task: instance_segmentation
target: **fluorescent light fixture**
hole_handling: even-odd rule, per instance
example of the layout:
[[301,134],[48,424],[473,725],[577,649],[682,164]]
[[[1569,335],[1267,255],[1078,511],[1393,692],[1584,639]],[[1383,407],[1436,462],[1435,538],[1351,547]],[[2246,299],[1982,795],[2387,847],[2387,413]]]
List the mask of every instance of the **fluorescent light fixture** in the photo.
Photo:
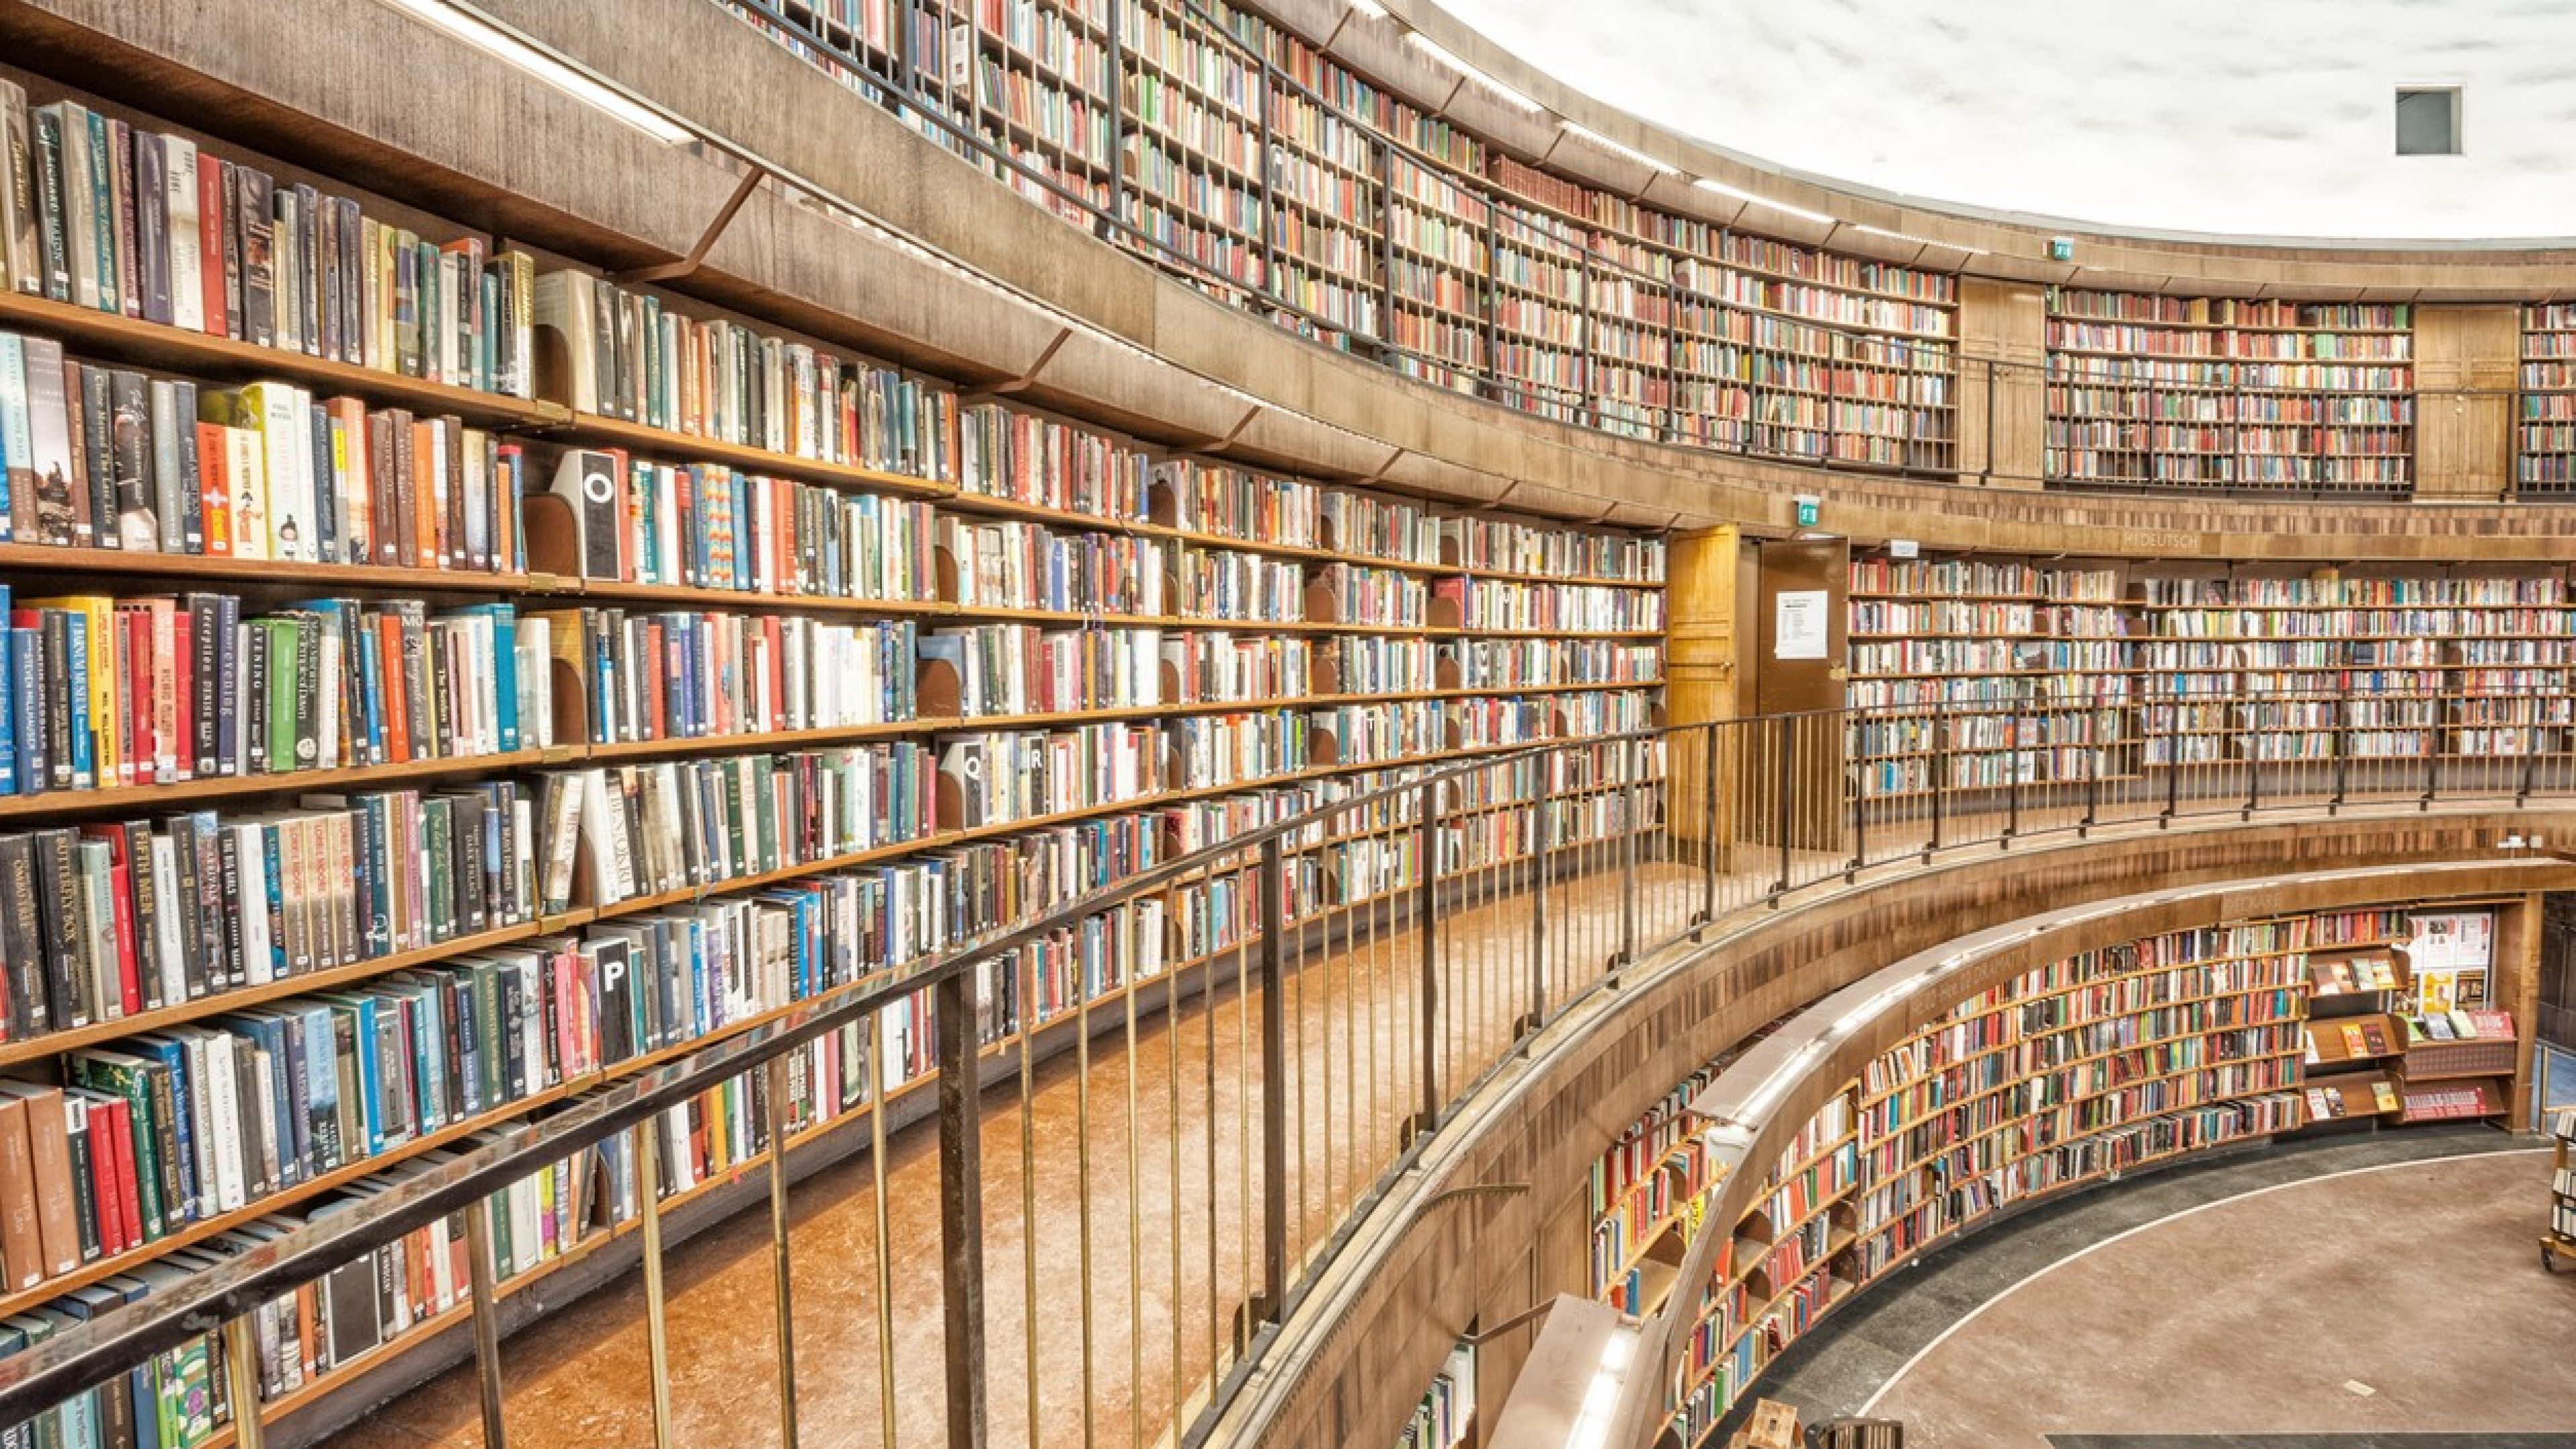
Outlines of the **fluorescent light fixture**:
[[550,85],[665,145],[677,145],[693,139],[693,134],[658,113],[481,18],[439,0],[385,0],[392,7],[425,22]]
[[1988,254],[1986,249],[1911,234],[1864,224],[1855,224],[1854,229],[1863,233],[1895,240],[1959,251],[1971,255],[1983,255]]
[[1833,1035],[1840,1037],[1849,1035],[1888,1007],[1911,992],[1920,978],[1910,978],[1881,989],[1838,1019],[1832,1029]]
[[1560,127],[1567,134],[1578,138],[1600,149],[1636,162],[1660,173],[1678,175],[1678,168],[1647,154],[1625,145],[1571,120],[1560,120]]
[[1819,212],[1773,200],[1711,178],[1699,178],[1693,184],[1698,188],[1809,221],[1830,224],[1835,223],[1835,218]]
[[1412,45],[1434,61],[1450,69],[1509,105],[1526,113],[1536,114],[1545,109],[1536,102],[1498,81],[1417,31],[1407,30],[1405,38]]
[[1607,1341],[1565,1442],[1568,1449],[1605,1449],[1614,1415],[1641,1334],[1622,1329]]
[[1377,0],[1348,0],[1352,9],[1367,17],[1384,20],[1391,18],[1386,8]]

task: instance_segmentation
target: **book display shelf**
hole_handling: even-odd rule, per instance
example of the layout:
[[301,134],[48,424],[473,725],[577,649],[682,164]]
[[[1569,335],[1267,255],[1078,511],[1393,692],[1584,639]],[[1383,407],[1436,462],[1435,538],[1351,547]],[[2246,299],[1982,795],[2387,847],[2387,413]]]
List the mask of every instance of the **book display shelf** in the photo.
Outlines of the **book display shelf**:
[[1221,0],[924,0],[907,54],[885,0],[792,0],[736,6],[741,17],[881,104],[911,89],[943,120],[919,124],[952,145],[951,126],[1002,153],[994,173],[1075,224],[1099,229],[1187,280],[1329,346],[1370,354],[1401,373],[1561,421],[1636,436],[1836,466],[1938,474],[1957,471],[1957,290],[1950,274],[1845,256],[1719,228],[1561,177],[1422,112],[1265,17]]
[[2061,486],[2387,496],[2411,493],[2415,444],[2411,314],[2408,306],[2193,298],[2057,289],[2048,298],[2046,478]]
[[2561,756],[2576,748],[2576,722],[2561,695],[2576,664],[2576,601],[2563,568],[2506,564],[2432,568],[2385,565],[2306,571],[2277,566],[2040,560],[2002,555],[1901,559],[1866,551],[1850,567],[1850,681],[1852,788],[1880,797],[1933,790],[1961,790],[2099,781],[2163,790],[2165,773],[2344,765],[2353,784],[2418,782],[2451,764]]
[[[656,289],[621,285],[22,73],[0,70],[0,197],[36,199],[0,226],[0,692],[0,1352],[392,1188],[513,1126],[854,983],[877,981],[1085,890],[1421,765],[1533,741],[1638,729],[1658,719],[1665,549],[1658,538],[1477,513],[1168,455],[1067,420],[987,401]],[[639,1190],[694,1200],[763,1150],[752,1102],[735,1086],[655,1121],[663,1173],[642,1185],[625,1136],[502,1194],[493,1252],[506,1295],[634,1230]],[[1213,959],[1252,929],[1245,894],[1195,882],[1120,907],[988,968],[979,1000],[988,1045]],[[258,1373],[270,1423],[360,1371],[387,1344],[462,1318],[463,1238],[443,1222],[270,1308]],[[791,1059],[786,1130],[803,1148],[929,1076],[927,998],[817,1041]],[[1292,844],[1297,911],[1343,910],[1415,878],[1323,839]],[[1450,821],[1436,843],[1444,871],[1509,859],[1525,833],[1501,804]],[[198,1348],[135,1377],[208,1388],[211,1415],[165,1426],[162,1444],[222,1443],[222,1383]],[[1030,19],[1013,46],[1080,44],[1080,33]],[[1567,840],[1628,825],[1600,809],[1568,816]],[[1622,781],[1635,752],[1598,746],[1592,778]],[[104,1388],[58,1413],[124,1413]],[[1183,129],[1222,121],[1173,90]]]
[[2576,494],[2576,304],[2554,303],[2523,307],[2519,407],[2516,428],[2516,495],[2545,496]]
[[1878,1057],[1818,1111],[1776,1161],[1759,1202],[1734,1225],[1673,1389],[1671,1426],[1680,1444],[1699,1444],[1776,1355],[1849,1297],[1925,1252],[2032,1200],[2198,1152],[2356,1114],[2391,1123],[2422,1120],[2406,1105],[2406,1018],[2367,1009],[2406,991],[2361,983],[2405,976],[2406,909],[2372,908],[2247,922],[2146,938],[2057,961],[1961,1003]]

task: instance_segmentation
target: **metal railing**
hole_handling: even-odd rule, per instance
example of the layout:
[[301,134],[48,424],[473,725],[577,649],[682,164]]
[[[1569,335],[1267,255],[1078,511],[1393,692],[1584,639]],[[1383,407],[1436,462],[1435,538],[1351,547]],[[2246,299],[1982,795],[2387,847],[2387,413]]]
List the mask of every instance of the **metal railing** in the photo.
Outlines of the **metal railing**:
[[[1624,965],[1818,887],[1960,850],[2211,817],[2576,796],[2568,695],[2515,696],[2530,751],[2458,732],[2475,701],[2444,695],[2368,700],[2322,695],[1973,704],[1928,712],[1919,787],[1890,792],[1857,749],[1901,727],[1887,710],[1769,716],[1511,748],[1336,798],[1054,906],[986,938],[823,995],[742,1035],[583,1096],[558,1114],[404,1162],[409,1174],[341,1210],[204,1235],[138,1300],[0,1360],[0,1425],[26,1419],[96,1385],[200,1383],[216,1422],[256,1449],[267,1419],[405,1343],[448,1328],[471,1334],[484,1443],[503,1445],[516,1407],[504,1392],[503,1301],[571,1257],[630,1251],[641,1259],[649,1380],[611,1382],[607,1362],[547,1369],[601,1442],[797,1442],[799,1421],[828,1415],[836,1442],[960,1445],[1197,1442],[1350,1231],[1480,1081]],[[697,1302],[671,1287],[666,1219],[738,1179],[767,1196],[771,1321],[744,1324],[737,1293]],[[839,1228],[791,1231],[790,1148],[828,1139],[865,1153],[823,1196]],[[366,1333],[331,1316],[351,1274],[380,1289]],[[2374,712],[2433,711],[2411,758]],[[2315,754],[2276,759],[2285,711]],[[2155,712],[2186,707],[2215,734],[2179,734]],[[671,1367],[712,1361],[723,1372],[676,1384]],[[831,1260],[821,1288],[795,1270],[815,1252]]]

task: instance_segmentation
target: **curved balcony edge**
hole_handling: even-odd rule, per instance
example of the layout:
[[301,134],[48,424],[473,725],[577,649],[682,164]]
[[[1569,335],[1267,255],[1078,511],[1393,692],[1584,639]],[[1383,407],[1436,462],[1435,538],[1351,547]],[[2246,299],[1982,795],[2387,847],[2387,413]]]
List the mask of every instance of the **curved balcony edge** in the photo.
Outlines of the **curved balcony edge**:
[[[2506,833],[2576,827],[2576,810],[2467,809],[2446,813],[2237,822],[2022,848],[1868,875],[1640,964],[1585,998],[1464,1103],[1414,1168],[1363,1221],[1203,1442],[1216,1447],[1392,1442],[1453,1341],[1472,1323],[1496,1324],[1556,1295],[1541,1273],[1550,1246],[1589,1235],[1580,1197],[1600,1148],[1681,1080],[1764,1023],[1823,1001],[1912,956],[2012,924],[2016,943],[1940,981],[1877,1018],[1781,1098],[1753,1153],[1805,1121],[1831,1077],[1939,1007],[2032,962],[2124,939],[2254,914],[2294,913],[2403,897],[2517,893],[2576,885],[2576,863],[2497,855]],[[1659,1359],[1687,1328],[1650,1319],[1630,1382],[1660,1384]],[[1742,1175],[1716,1196],[1710,1221],[1732,1221],[1761,1181]],[[2084,910],[2126,897],[2179,893],[2146,915]],[[1629,1403],[1631,1435],[1603,1441],[1634,1449],[1657,1417]],[[2054,911],[2069,918],[2025,940],[2017,929]],[[1522,1338],[1501,1346],[1508,1379],[1527,1350]],[[1458,1192],[1459,1188],[1525,1184],[1519,1193]]]

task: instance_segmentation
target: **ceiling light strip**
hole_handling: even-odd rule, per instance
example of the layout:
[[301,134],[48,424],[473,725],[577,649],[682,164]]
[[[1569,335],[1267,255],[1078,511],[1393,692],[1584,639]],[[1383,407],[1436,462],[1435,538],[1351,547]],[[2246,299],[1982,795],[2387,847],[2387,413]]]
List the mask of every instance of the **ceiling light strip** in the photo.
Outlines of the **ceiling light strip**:
[[390,6],[471,45],[665,145],[678,145],[693,139],[693,133],[656,111],[480,16],[439,0],[384,0]]
[[1679,175],[1679,168],[1613,139],[1571,120],[1559,120],[1562,131],[1599,149],[1635,162],[1661,174]]

